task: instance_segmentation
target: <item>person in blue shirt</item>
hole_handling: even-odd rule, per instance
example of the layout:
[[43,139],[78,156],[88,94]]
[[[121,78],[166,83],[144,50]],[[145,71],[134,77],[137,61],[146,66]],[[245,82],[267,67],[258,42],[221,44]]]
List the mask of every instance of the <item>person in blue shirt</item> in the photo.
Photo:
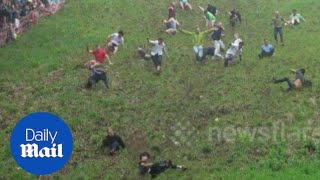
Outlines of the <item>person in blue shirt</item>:
[[264,39],[264,43],[261,48],[261,53],[258,55],[260,59],[264,57],[271,57],[274,53],[274,49],[272,45],[268,43],[267,39]]

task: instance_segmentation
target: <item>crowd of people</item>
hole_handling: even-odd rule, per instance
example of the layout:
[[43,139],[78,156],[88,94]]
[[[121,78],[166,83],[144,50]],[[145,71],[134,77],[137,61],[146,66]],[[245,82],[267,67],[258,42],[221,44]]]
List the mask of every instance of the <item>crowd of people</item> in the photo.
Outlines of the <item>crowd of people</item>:
[[[232,34],[233,40],[226,46],[222,39],[226,35],[226,29],[220,20],[218,8],[209,3],[206,8],[198,6],[201,12],[205,21],[203,28],[206,30],[201,31],[201,25],[197,24],[192,32],[182,28],[180,23],[176,18],[177,7],[184,11],[195,11],[189,0],[180,0],[177,3],[173,2],[167,7],[168,15],[163,21],[166,29],[165,32],[171,36],[175,36],[178,32],[189,36],[192,41],[193,48],[191,48],[194,52],[196,62],[203,63],[208,55],[214,60],[222,60],[225,68],[242,60],[242,54],[244,46],[244,42],[238,33]],[[58,0],[0,0],[0,25],[1,29],[8,27],[10,36],[5,38],[7,42],[16,39],[16,34],[20,32],[21,25],[21,21],[24,17],[31,16],[26,21],[35,24],[40,16],[49,16],[58,10],[61,5],[62,1]],[[86,88],[91,89],[102,80],[107,90],[109,87],[107,74],[108,68],[104,65],[106,61],[111,65],[113,56],[118,53],[119,48],[124,44],[124,31],[121,30],[109,35],[104,45],[97,45],[94,50],[87,47],[87,52],[93,55],[94,59],[89,60],[82,65],[91,71],[90,75],[85,86]],[[153,178],[168,169],[176,169],[184,171],[188,167],[174,164],[171,160],[167,160],[156,162],[151,162],[151,155],[147,152],[142,152],[139,157],[138,167],[140,175],[150,174]],[[150,52],[141,47],[136,48],[139,57],[145,60],[151,59],[154,64],[156,74],[160,74],[163,54],[169,58],[168,52],[163,38],[159,37],[155,40],[145,39],[150,47]],[[295,26],[306,20],[295,10],[293,10],[289,20],[284,20],[278,11],[274,12],[272,19],[274,30],[274,40],[278,45],[278,34],[280,37],[280,45],[284,46],[283,26]],[[287,91],[312,85],[311,81],[306,80],[304,76],[306,71],[305,69],[301,68],[297,70],[291,70],[294,74],[294,80],[292,81],[287,77],[279,79],[273,78],[272,81],[277,84],[285,82],[289,85]],[[126,148],[125,143],[119,135],[115,134],[112,128],[108,128],[106,137],[102,143],[102,147],[107,149],[109,155],[114,155],[120,150]],[[275,54],[275,47],[268,42],[267,38],[265,38],[258,57],[261,59],[271,57]],[[230,27],[236,30],[237,24],[241,25],[242,17],[239,9],[235,8],[228,12]],[[205,47],[205,39],[209,37],[212,43],[210,46]]]
[[40,17],[46,17],[51,15],[58,11],[63,4],[65,0],[0,0],[0,46],[2,46],[6,43],[16,40],[18,34],[23,32],[32,25],[35,25]]
[[[219,19],[217,7],[210,4],[205,8],[198,6],[203,13],[206,24],[204,26],[205,30],[201,31],[200,25],[197,24],[194,31],[189,31],[182,28],[180,23],[176,18],[176,10],[179,5],[182,11],[189,11],[193,10],[191,3],[187,0],[179,0],[178,3],[173,2],[167,7],[168,14],[167,18],[163,20],[166,29],[165,32],[170,36],[174,36],[179,32],[187,35],[191,37],[196,61],[203,63],[207,56],[211,56],[212,60],[223,60],[224,67],[227,67],[242,60],[242,53],[244,46],[244,42],[240,37],[238,33],[233,33],[233,41],[229,43],[227,49],[222,39],[226,34],[225,28]],[[94,55],[96,59],[86,62],[85,67],[93,71],[88,80],[87,87],[90,88],[98,82],[102,80],[109,89],[108,82],[106,75],[106,70],[101,67],[105,58],[112,66],[111,57],[117,52],[119,45],[124,43],[123,34],[123,30],[108,36],[104,49],[99,46],[94,50],[88,50],[88,52]],[[169,169],[176,169],[184,171],[188,167],[180,165],[175,165],[171,160],[167,160],[155,162],[150,161],[151,155],[147,152],[142,152],[139,157],[138,168],[140,175],[150,174],[153,178]],[[159,74],[161,70],[162,57],[164,53],[169,58],[168,52],[163,38],[160,37],[155,40],[151,40],[147,37],[147,42],[150,47],[150,53],[144,47],[138,47],[136,51],[139,57],[144,60],[151,59],[154,64],[156,73]],[[280,45],[284,47],[283,26],[295,26],[306,20],[295,10],[293,10],[289,20],[284,20],[278,11],[274,12],[272,19],[272,23],[274,27],[274,39],[278,45],[278,35],[280,35]],[[306,71],[305,69],[292,70],[295,79],[292,81],[287,77],[277,79],[273,77],[272,82],[276,84],[285,82],[289,85],[287,91],[313,85],[310,81],[306,80],[304,76]],[[114,134],[113,130],[109,127],[107,137],[103,140],[102,146],[107,149],[110,155],[114,155],[118,151],[126,147],[120,136]],[[275,54],[274,46],[270,44],[266,38],[264,38],[260,53],[258,55],[258,59],[269,58]],[[237,24],[241,25],[242,17],[238,8],[234,8],[228,12],[230,27],[236,30]],[[205,38],[211,37],[211,46],[205,47]],[[221,54],[225,52],[224,56]]]

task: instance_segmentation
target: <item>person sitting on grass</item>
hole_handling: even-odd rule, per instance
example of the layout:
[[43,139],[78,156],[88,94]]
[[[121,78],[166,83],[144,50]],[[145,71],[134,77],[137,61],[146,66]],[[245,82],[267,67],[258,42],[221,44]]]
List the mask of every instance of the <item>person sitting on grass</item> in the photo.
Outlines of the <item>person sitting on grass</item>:
[[212,13],[207,10],[206,11],[203,7],[199,6],[199,8],[203,11],[205,20],[206,21],[206,25],[207,29],[209,29],[213,28],[213,27],[215,23],[216,18],[215,17]]
[[244,45],[243,41],[240,39],[238,34],[236,32],[234,35],[235,41],[232,43],[231,43],[229,48],[226,53],[225,57],[224,66],[226,67],[230,65],[230,64],[234,64],[236,61],[237,56],[239,55],[239,58],[241,62],[242,60],[242,49]]
[[289,81],[291,80],[287,77],[281,78],[282,79],[277,79],[273,78],[273,82],[276,84],[280,83],[287,82],[288,86],[288,89],[285,91],[288,92],[295,89],[301,89],[303,87],[312,86],[312,82],[308,80],[305,80],[304,75],[306,71],[302,67],[302,69],[297,70],[291,69],[292,73],[294,73],[295,79],[294,81]]
[[107,132],[107,136],[105,138],[102,143],[102,147],[107,149],[109,153],[109,155],[114,155],[114,153],[118,151],[122,148],[122,149],[126,148],[126,147],[121,137],[115,134],[112,128],[108,128]]
[[121,29],[118,33],[114,33],[108,36],[107,40],[107,44],[106,46],[109,51],[114,55],[118,51],[118,47],[124,43],[124,37],[123,39],[124,33]]
[[170,19],[166,20],[163,21],[166,26],[167,30],[166,28],[166,33],[170,35],[175,35],[177,31],[177,26],[180,26],[179,22],[174,18],[172,16]]
[[292,12],[291,16],[290,14],[290,19],[286,25],[299,25],[302,19],[303,22],[304,21],[306,20],[300,15],[302,14],[297,13],[297,11],[295,8]]
[[264,43],[261,48],[261,53],[257,56],[261,59],[264,57],[271,57],[274,53],[274,49],[272,45],[268,43],[267,39],[264,39]]
[[85,86],[86,89],[90,89],[94,88],[99,81],[103,81],[105,85],[106,89],[109,89],[108,82],[107,74],[107,70],[100,65],[91,68],[91,74]]
[[95,50],[90,50],[88,46],[87,49],[87,50],[91,55],[92,53],[95,57],[95,59],[90,60],[84,64],[85,67],[89,69],[91,69],[98,65],[100,65],[104,63],[104,59],[107,58],[107,60],[111,66],[112,64],[112,63],[105,49],[101,48],[101,46],[99,45],[97,45]]
[[162,55],[164,51],[168,58],[169,58],[166,48],[166,46],[162,38],[158,38],[158,40],[149,40],[147,37],[147,41],[152,45],[151,54],[151,58],[156,68],[156,72],[159,73],[160,73],[161,68],[162,56]]
[[197,61],[201,61],[203,56],[203,49],[204,39],[205,35],[213,31],[213,29],[212,29],[205,31],[201,32],[200,29],[200,28],[197,24],[195,31],[196,32],[192,32],[180,29],[178,30],[184,33],[192,36],[193,38],[192,43],[193,41],[193,49],[195,53],[196,59]]
[[161,161],[154,163],[150,162],[150,154],[147,152],[142,152],[139,157],[139,161],[138,166],[140,175],[150,174],[152,178],[154,178],[156,177],[167,170],[168,169],[178,169],[184,171],[188,168],[186,166],[176,165],[170,160]]
[[192,7],[188,0],[179,0],[180,5],[181,9],[186,10],[192,10]]

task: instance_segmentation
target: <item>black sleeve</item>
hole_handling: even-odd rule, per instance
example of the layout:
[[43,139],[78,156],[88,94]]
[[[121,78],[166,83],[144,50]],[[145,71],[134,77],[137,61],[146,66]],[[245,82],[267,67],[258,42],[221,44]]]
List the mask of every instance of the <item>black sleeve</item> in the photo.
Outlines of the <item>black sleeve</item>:
[[109,147],[111,143],[112,143],[110,138],[107,136],[106,136],[102,143],[102,147]]
[[123,141],[120,136],[117,136],[117,140],[121,147],[124,148],[125,148],[125,145]]

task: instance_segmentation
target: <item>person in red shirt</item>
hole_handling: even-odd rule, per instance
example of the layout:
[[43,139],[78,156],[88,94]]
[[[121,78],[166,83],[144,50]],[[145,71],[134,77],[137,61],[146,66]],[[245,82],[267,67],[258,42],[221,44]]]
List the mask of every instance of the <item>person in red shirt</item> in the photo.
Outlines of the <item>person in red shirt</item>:
[[87,51],[95,56],[95,59],[90,60],[83,65],[87,68],[91,68],[91,69],[98,65],[100,65],[104,63],[104,59],[107,58],[107,60],[111,66],[112,64],[112,63],[105,49],[101,48],[101,46],[97,45],[96,49],[94,50],[90,50],[88,46],[87,49]]

